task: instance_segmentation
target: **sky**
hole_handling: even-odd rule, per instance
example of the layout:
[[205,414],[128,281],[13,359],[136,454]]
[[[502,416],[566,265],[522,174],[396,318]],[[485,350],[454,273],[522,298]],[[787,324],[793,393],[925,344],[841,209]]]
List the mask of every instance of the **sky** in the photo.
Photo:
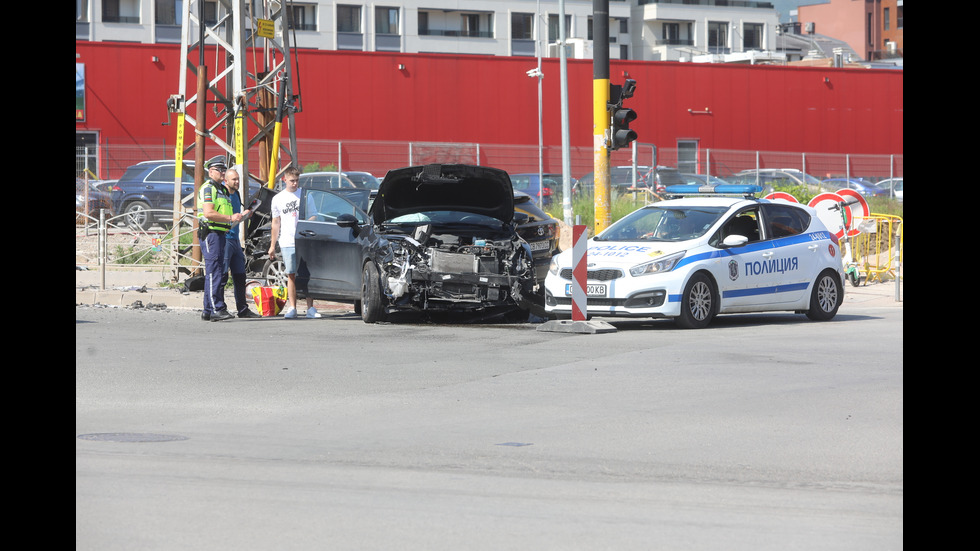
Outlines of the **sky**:
[[829,3],[829,0],[761,0],[771,2],[780,16],[780,22],[790,22],[790,11],[795,9],[800,5],[808,5],[825,3]]

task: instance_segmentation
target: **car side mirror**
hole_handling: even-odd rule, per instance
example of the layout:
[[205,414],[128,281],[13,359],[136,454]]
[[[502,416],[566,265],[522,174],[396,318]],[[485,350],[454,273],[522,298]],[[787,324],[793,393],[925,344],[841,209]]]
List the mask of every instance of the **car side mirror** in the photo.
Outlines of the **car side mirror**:
[[722,243],[726,247],[737,247],[743,245],[748,242],[748,238],[744,236],[735,234],[736,235],[730,235],[725,238]]
[[337,216],[336,222],[339,227],[348,228],[353,229],[355,236],[359,233],[360,228],[357,220],[355,216],[351,214],[345,213]]

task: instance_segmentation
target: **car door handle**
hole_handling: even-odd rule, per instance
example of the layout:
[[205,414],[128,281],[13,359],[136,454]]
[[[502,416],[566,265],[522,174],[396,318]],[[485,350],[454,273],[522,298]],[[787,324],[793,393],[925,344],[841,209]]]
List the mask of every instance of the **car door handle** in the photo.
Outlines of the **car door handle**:
[[774,253],[770,251],[771,252],[766,252],[762,253],[762,256],[765,258],[770,258]]
[[298,232],[300,236],[301,235],[305,237],[315,237],[317,233],[311,230],[304,230]]
[[815,250],[819,248],[819,245],[817,244],[812,244],[808,246],[809,251],[810,250]]

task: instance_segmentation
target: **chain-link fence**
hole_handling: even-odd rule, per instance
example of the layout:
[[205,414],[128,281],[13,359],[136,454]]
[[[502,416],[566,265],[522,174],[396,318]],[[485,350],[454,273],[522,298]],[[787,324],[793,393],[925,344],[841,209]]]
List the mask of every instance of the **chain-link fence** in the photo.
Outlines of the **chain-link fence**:
[[[301,139],[297,141],[297,164],[301,170],[307,165],[330,166],[342,171],[364,171],[382,178],[390,169],[432,163],[463,163],[497,167],[512,173],[537,173],[540,165],[545,173],[562,174],[562,148],[558,146],[514,145],[459,143],[306,140]],[[904,176],[903,155],[883,155],[775,152],[686,148],[665,148],[640,143],[631,148],[612,151],[609,166],[677,166],[681,171],[728,178],[742,171],[762,169],[794,169],[821,179],[834,177],[861,178],[873,181]],[[94,179],[118,179],[128,167],[142,161],[174,158],[174,148],[165,144],[147,145],[121,145],[107,144],[92,148],[79,148],[76,153],[76,176],[81,177],[87,172]],[[591,147],[569,147],[570,176],[576,179],[593,172],[594,152]],[[256,176],[261,151],[256,147],[249,150],[250,172]],[[207,148],[207,158],[222,154],[217,145]]]

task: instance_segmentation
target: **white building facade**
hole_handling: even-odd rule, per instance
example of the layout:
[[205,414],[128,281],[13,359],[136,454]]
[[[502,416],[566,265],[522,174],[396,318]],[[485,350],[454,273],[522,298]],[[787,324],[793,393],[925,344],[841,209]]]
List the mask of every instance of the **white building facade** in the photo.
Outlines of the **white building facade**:
[[[558,57],[560,6],[558,0],[440,0],[318,1],[291,1],[288,8],[296,46],[309,49],[415,53],[441,53],[504,56],[535,56]],[[772,51],[779,17],[770,3],[727,0],[609,0],[609,54],[611,59],[698,61],[697,56],[723,56],[748,52]],[[184,0],[76,0],[76,40],[154,43],[179,43]],[[564,0],[567,55],[571,58],[592,58],[593,0]],[[262,17],[263,0],[212,0],[204,2],[204,18],[210,25],[226,15],[230,5],[252,5],[255,17]]]

